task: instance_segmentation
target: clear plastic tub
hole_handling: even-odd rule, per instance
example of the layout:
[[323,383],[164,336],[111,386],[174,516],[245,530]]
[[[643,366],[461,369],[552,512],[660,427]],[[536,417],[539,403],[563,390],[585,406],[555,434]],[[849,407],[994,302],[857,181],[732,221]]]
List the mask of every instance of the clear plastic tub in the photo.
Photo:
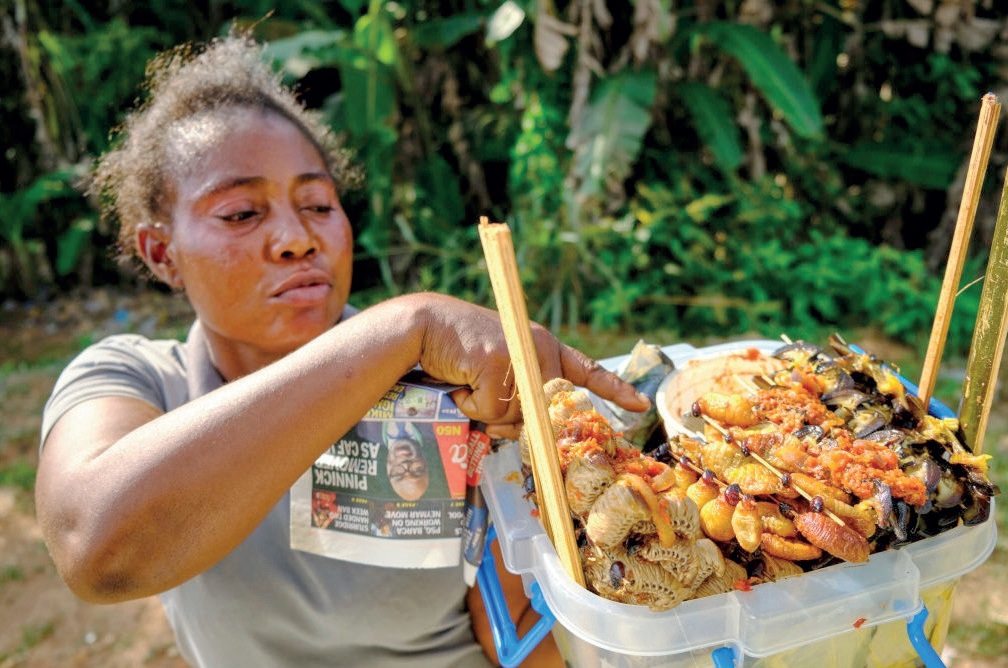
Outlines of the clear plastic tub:
[[[606,600],[577,585],[566,573],[523,490],[519,456],[515,447],[505,447],[484,460],[482,486],[508,571],[521,575],[529,598],[541,596],[555,622],[551,631],[569,667],[703,666],[718,665],[836,668],[855,666],[922,666],[919,651],[909,639],[907,623],[927,608],[922,633],[939,652],[944,643],[957,578],[981,565],[992,552],[997,538],[994,511],[986,522],[972,526],[960,526],[935,537],[875,554],[865,564],[841,564],[751,589],[691,600],[663,613]],[[663,349],[676,362],[741,347],[767,348],[779,342],[749,342],[699,349],[683,344]],[[716,662],[729,653],[731,664]],[[614,358],[606,366],[616,366],[621,358]]]

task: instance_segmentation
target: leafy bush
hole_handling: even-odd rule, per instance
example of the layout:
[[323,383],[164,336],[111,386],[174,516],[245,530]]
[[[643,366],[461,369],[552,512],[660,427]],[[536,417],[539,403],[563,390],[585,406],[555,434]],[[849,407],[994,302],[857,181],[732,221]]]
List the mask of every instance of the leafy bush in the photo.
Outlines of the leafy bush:
[[[475,224],[481,215],[511,224],[533,316],[557,329],[589,322],[596,328],[674,327],[695,335],[742,332],[801,335],[808,328],[872,324],[915,346],[929,333],[948,238],[949,210],[954,210],[980,96],[1007,62],[993,39],[1008,21],[976,1],[954,16],[930,3],[878,0],[811,3],[633,2],[633,12],[611,12],[605,3],[481,1],[461,3],[331,1],[290,3],[264,21],[268,7],[258,0],[214,4],[209,10],[174,0],[146,9],[125,5],[97,8],[36,0],[19,20],[32,24],[10,51],[37,54],[20,67],[25,92],[41,86],[43,105],[25,97],[19,113],[43,123],[15,156],[43,156],[43,140],[59,160],[0,188],[0,204],[7,213],[0,250],[5,295],[31,296],[50,282],[60,286],[117,279],[101,271],[108,231],[100,229],[87,203],[72,194],[38,189],[34,183],[70,183],[65,174],[104,145],[100,132],[119,118],[147,54],[162,45],[222,33],[234,19],[257,29],[279,69],[343,136],[368,171],[365,191],[347,202],[358,237],[357,297],[367,303],[401,291],[432,288],[489,303],[490,295]],[[979,290],[970,290],[957,306],[967,323],[954,322],[948,346],[964,350]],[[978,218],[979,234],[990,236],[992,217]],[[972,272],[983,269],[982,252],[973,251]],[[41,215],[43,206],[59,218],[51,225]]]

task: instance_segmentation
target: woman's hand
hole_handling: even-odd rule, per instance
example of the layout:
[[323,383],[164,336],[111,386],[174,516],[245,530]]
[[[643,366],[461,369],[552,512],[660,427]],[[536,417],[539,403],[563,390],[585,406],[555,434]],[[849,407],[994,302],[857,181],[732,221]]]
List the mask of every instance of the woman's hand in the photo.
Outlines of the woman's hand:
[[[496,437],[516,437],[521,423],[521,412],[515,382],[515,376],[499,316],[495,311],[442,295],[425,294],[417,297],[426,301],[426,318],[419,362],[427,373],[443,381],[465,386],[452,394],[457,405],[468,417],[487,423],[489,432]],[[611,400],[627,410],[642,411],[649,407],[649,400],[632,386],[579,351],[561,342],[542,326],[532,323],[532,332],[543,381],[563,377],[605,399]]]

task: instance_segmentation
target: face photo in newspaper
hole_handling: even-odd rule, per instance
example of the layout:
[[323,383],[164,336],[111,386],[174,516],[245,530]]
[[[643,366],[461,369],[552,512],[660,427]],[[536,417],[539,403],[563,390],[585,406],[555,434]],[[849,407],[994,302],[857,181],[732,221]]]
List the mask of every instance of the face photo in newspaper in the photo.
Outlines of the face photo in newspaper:
[[388,422],[384,424],[384,441],[387,445],[386,468],[389,484],[398,496],[407,501],[414,501],[421,498],[427,490],[430,482],[430,472],[423,451],[423,440],[417,428],[410,423]]

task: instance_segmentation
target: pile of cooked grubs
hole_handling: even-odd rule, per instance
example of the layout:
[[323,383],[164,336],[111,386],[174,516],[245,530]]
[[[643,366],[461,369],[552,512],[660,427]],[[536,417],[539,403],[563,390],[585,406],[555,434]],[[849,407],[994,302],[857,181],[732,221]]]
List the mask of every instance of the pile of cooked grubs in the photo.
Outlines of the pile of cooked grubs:
[[[769,356],[757,350],[740,350],[735,356],[764,363],[765,372],[718,379],[698,392],[678,423],[664,425],[670,439],[645,454],[623,439],[595,409],[585,392],[560,379],[549,381],[544,387],[588,589],[608,599],[666,611],[686,600],[740,589],[817,569],[842,561],[863,562],[873,553],[932,536],[958,525],[985,522],[998,489],[987,477],[987,455],[974,455],[963,443],[957,420],[933,417],[888,366],[867,353],[856,352],[835,335],[830,338],[832,353],[804,342],[785,344]],[[521,439],[525,479],[531,480],[527,440]]]

